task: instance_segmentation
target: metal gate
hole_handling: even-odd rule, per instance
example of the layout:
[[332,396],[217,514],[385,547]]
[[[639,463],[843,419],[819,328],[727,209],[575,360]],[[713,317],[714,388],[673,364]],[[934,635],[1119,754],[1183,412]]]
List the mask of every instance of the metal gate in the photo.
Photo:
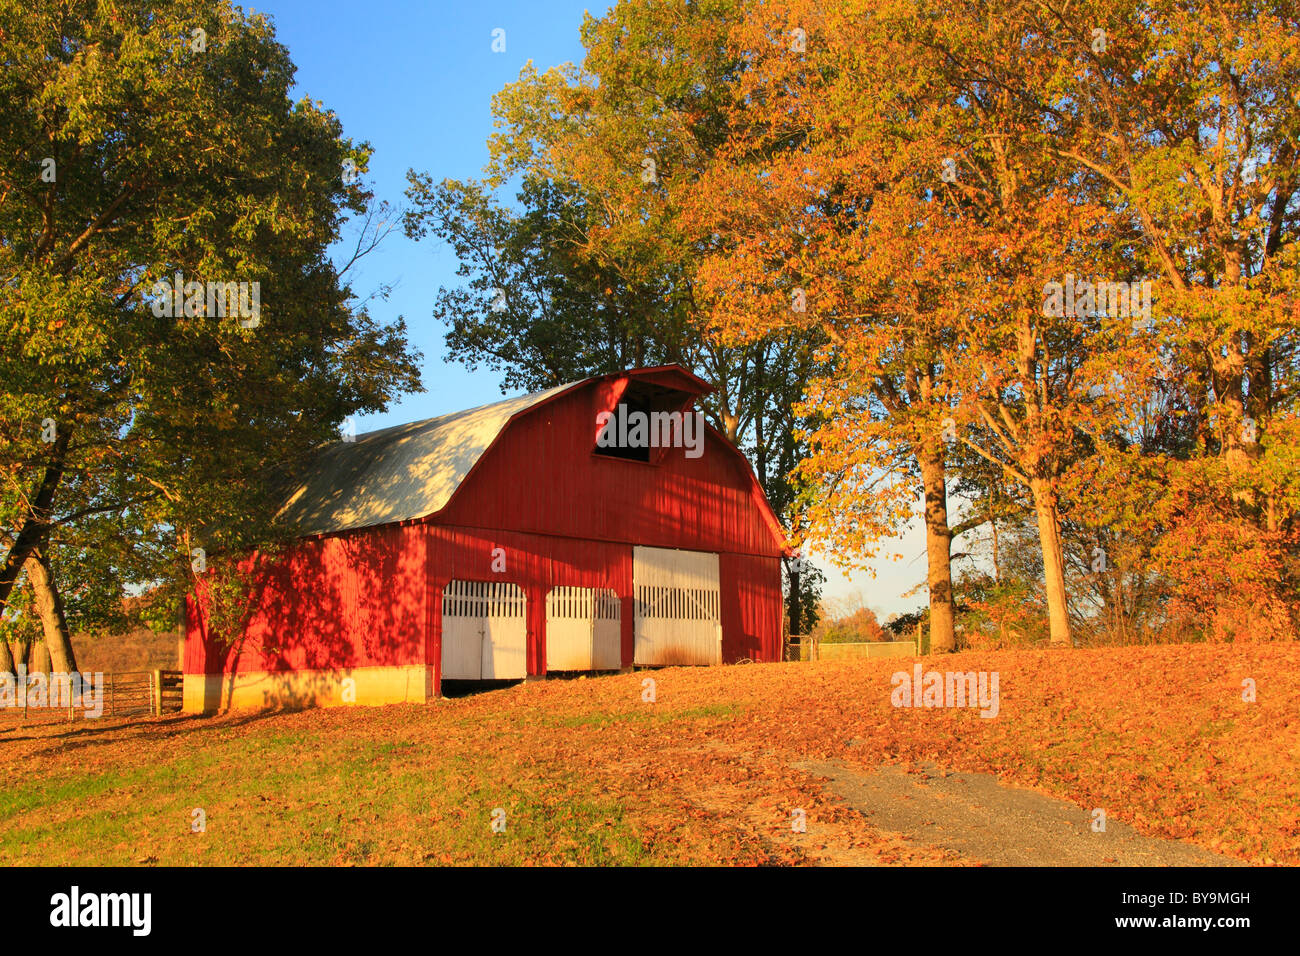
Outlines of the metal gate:
[[441,673],[443,680],[522,679],[526,676],[526,648],[527,634],[524,593],[518,584],[452,580],[443,591]]
[[621,602],[614,590],[561,586],[552,589],[547,595],[546,664],[548,671],[615,670],[621,668]]
[[635,547],[633,575],[635,606],[635,664],[642,665],[721,664],[719,557],[714,553]]

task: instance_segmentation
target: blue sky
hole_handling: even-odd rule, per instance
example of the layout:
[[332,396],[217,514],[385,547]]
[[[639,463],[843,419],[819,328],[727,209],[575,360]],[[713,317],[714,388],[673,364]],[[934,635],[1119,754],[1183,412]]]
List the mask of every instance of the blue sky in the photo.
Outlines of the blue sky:
[[[248,6],[273,18],[279,41],[287,46],[298,69],[296,94],[318,100],[338,115],[348,136],[371,143],[375,151],[365,180],[380,198],[401,207],[408,168],[430,173],[435,179],[479,177],[487,160],[487,140],[491,132],[491,98],[531,60],[540,69],[583,59],[579,29],[585,10],[600,16],[610,5],[570,0],[455,2],[404,0],[369,0],[363,3],[328,0],[265,0]],[[430,417],[500,399],[499,376],[481,368],[476,373],[443,361],[443,327],[431,317],[438,287],[457,285],[455,255],[435,240],[410,241],[397,230],[351,272],[353,287],[363,297],[385,283],[394,287],[387,301],[373,301],[369,309],[379,318],[405,317],[412,344],[422,352],[424,393],[404,397],[384,414],[362,417],[357,422],[358,432]],[[887,543],[881,553],[903,553],[901,562],[877,561],[878,578],[862,573],[846,579],[818,560],[828,574],[828,597],[860,592],[881,615],[913,609],[924,600],[924,593],[903,599],[900,595],[925,578],[924,542],[915,528],[903,541]],[[505,30],[505,52],[492,52],[493,30]]]

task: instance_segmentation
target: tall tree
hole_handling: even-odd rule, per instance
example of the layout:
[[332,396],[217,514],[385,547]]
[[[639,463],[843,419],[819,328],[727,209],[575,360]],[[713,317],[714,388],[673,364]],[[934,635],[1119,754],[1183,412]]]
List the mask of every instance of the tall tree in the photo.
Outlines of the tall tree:
[[600,261],[586,253],[586,229],[592,212],[580,189],[534,176],[525,177],[517,196],[518,212],[503,205],[481,183],[435,182],[426,174],[411,173],[408,196],[412,204],[405,217],[407,235],[418,240],[430,234],[450,246],[459,261],[457,274],[468,281],[462,287],[440,290],[433,315],[448,327],[446,359],[474,367],[481,363],[502,375],[502,388],[544,389],[599,372],[685,360],[683,349],[689,344],[680,307],[671,294],[673,275],[664,274],[630,277],[618,262]]
[[1162,571],[1211,618],[1235,604],[1236,634],[1295,634],[1296,616],[1297,489],[1292,465],[1300,433],[1296,416],[1298,285],[1300,278],[1300,102],[1295,93],[1300,84],[1300,14],[1291,0],[1227,0],[1209,7],[1186,0],[1098,0],[1077,6],[1025,5],[1027,27],[1052,39],[1046,68],[1024,80],[1023,93],[1051,122],[1049,146],[1073,175],[1133,224],[1132,256],[1138,267],[1159,280],[1158,326],[1151,331],[1168,369],[1159,388],[1184,398],[1196,438],[1191,448],[1132,456],[1136,419],[1125,434],[1101,447],[1109,472],[1135,466],[1169,492],[1151,511],[1167,515],[1157,554]]
[[[1114,295],[1085,298],[1071,321],[1033,319],[1013,305],[1002,322],[988,310],[962,339],[975,350],[960,362],[969,411],[1033,495],[1043,539],[1053,641],[1063,641],[1068,625],[1059,534],[1062,478],[1089,449],[1109,460],[1103,471],[1163,474],[1165,487],[1183,499],[1154,508],[1171,516],[1162,537],[1179,557],[1165,567],[1188,588],[1234,560],[1227,554],[1186,559],[1192,536],[1232,543],[1239,560],[1259,556],[1258,576],[1280,571],[1294,536],[1295,497],[1285,464],[1294,446],[1294,304],[1298,176],[1295,150],[1296,12],[1292,3],[1228,2],[1212,10],[1181,0],[1101,0],[1064,7],[1018,0],[994,3],[960,2],[918,33],[921,48],[942,65],[954,112],[978,120],[964,134],[959,123],[951,142],[987,231],[978,283],[994,275],[1008,292],[1016,274],[1058,286],[1072,279],[1151,283],[1140,314],[1114,315]],[[1200,462],[1129,454],[1146,411],[1171,380],[1182,382],[1202,452]],[[1025,301],[1036,291],[1029,283],[1008,301]],[[1215,572],[1215,581],[1235,591],[1231,575]]]
[[83,555],[112,524],[129,529],[128,547],[101,577],[76,583],[120,600],[129,585],[163,584],[175,598],[186,589],[203,557],[276,539],[272,507],[282,472],[352,413],[382,409],[393,394],[419,385],[402,324],[380,325],[365,313],[326,256],[347,215],[364,213],[371,196],[350,173],[365,170],[369,150],[343,138],[337,119],[308,100],[290,100],[293,66],[265,17],[245,13],[220,0],[103,3],[74,0],[34,7],[0,1],[0,98],[7,104],[0,130],[0,495],[0,525],[8,532],[0,567],[0,607],[6,606],[28,560],[62,546]]
[[52,668],[55,673],[72,673],[78,669],[63,602],[55,583],[52,569],[45,548],[35,552],[27,559],[25,569],[32,592],[32,604],[41,622],[43,639],[50,656]]
[[[790,517],[794,495],[787,471],[802,455],[802,416],[795,411],[807,373],[827,361],[816,356],[816,330],[739,343],[712,334],[709,311],[696,295],[697,262],[726,238],[691,231],[680,210],[727,136],[729,89],[740,69],[725,41],[731,25],[742,18],[746,5],[736,0],[713,0],[685,5],[657,0],[624,0],[602,17],[583,20],[584,63],[539,73],[529,67],[493,101],[499,131],[490,142],[492,160],[483,185],[435,184],[420,175],[412,178],[418,220],[408,228],[439,230],[474,271],[468,289],[442,292],[438,312],[453,327],[447,342],[453,356],[514,365],[509,384],[551,380],[553,374],[603,372],[647,360],[682,362],[716,383],[718,389],[702,403],[708,419],[755,461],[759,479],[778,513]],[[484,194],[521,180],[520,212],[509,217],[485,204]],[[810,596],[806,583],[792,591]]]
[[[926,534],[932,647],[940,652],[954,647],[944,423],[952,410],[939,349],[948,332],[931,307],[934,284],[946,281],[940,258],[915,256],[913,241],[877,226],[881,218],[915,223],[924,218],[933,187],[917,175],[916,156],[894,143],[907,132],[897,113],[906,94],[893,85],[895,74],[885,66],[896,50],[886,30],[853,3],[826,12],[811,2],[764,7],[732,29],[733,54],[748,65],[729,107],[734,117],[732,137],[688,208],[702,230],[735,236],[734,248],[721,248],[701,265],[701,283],[712,298],[718,323],[738,337],[767,336],[774,330],[817,330],[834,358],[809,380],[806,408],[822,413],[800,472],[806,487],[802,516],[807,528],[845,565],[874,556],[876,542],[898,531],[917,511],[918,490]],[[875,111],[863,115],[857,103],[875,103]]]

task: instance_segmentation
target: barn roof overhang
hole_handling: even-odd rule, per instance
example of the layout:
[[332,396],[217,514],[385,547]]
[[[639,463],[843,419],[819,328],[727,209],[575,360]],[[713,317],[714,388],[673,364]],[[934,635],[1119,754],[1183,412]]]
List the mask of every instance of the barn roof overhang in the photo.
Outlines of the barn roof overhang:
[[679,365],[663,366],[635,369],[603,376],[607,380],[626,379],[630,382],[643,383],[648,386],[686,393],[696,397],[711,393],[715,390],[715,386]]

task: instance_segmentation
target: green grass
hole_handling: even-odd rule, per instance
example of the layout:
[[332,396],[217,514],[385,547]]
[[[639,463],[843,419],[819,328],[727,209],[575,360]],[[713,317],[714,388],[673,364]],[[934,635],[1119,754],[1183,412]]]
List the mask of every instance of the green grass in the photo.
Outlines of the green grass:
[[731,719],[744,709],[738,704],[715,704],[677,710],[647,707],[641,710],[610,714],[564,715],[550,721],[552,725],[566,728],[587,727],[601,728],[620,723],[660,723],[712,719]]
[[[75,763],[41,777],[19,778],[0,792],[0,862],[29,861],[33,845],[47,848],[40,862],[118,864],[138,862],[240,864],[255,858],[285,864],[369,863],[473,858],[482,862],[513,864],[549,856],[553,861],[580,864],[638,864],[646,859],[640,840],[624,823],[623,807],[614,799],[558,799],[582,788],[577,774],[539,780],[516,774],[502,787],[500,770],[463,756],[421,763],[419,742],[325,739],[302,733],[278,733],[260,737],[222,735],[207,750],[156,761],[86,772]],[[506,810],[506,832],[495,834],[481,809],[488,805]],[[191,832],[194,808],[206,811],[206,833]],[[380,816],[394,825],[373,828]]]

